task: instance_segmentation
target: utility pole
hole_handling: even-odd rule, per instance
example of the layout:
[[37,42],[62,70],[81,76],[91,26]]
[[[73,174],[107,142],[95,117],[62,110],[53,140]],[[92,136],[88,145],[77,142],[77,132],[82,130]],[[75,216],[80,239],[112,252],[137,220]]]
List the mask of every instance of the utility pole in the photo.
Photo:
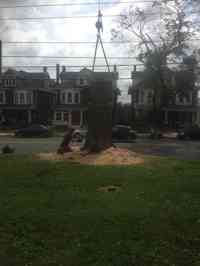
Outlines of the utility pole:
[[0,80],[2,77],[2,42],[0,39]]

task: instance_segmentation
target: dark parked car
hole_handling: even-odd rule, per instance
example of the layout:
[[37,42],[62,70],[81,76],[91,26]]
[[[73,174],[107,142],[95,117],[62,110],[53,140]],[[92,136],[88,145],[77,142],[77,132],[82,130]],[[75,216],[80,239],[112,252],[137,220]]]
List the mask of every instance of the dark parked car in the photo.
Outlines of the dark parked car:
[[178,139],[183,140],[191,139],[192,140],[200,140],[200,127],[196,125],[190,127],[188,127],[184,129],[179,131],[178,134]]
[[51,136],[51,132],[49,128],[43,125],[39,125],[41,124],[37,125],[32,125],[28,127],[20,129],[15,131],[15,136],[18,137],[49,137]]
[[115,141],[116,140],[131,141],[136,139],[136,135],[135,131],[132,130],[130,126],[120,125],[116,125],[116,126],[112,128],[112,139]]

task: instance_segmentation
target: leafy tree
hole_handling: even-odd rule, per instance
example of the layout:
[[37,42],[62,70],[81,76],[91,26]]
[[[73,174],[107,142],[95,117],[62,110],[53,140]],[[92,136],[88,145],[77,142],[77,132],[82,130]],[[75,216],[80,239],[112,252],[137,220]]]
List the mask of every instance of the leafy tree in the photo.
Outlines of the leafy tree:
[[[155,0],[151,7],[145,9],[133,8],[132,6],[121,14],[116,28],[112,30],[112,35],[113,39],[128,39],[134,52],[137,52],[138,60],[144,64],[144,86],[153,90],[153,107],[155,120],[154,123],[157,124],[160,116],[161,107],[166,104],[171,94],[174,87],[174,75],[171,67],[172,65],[176,66],[184,60],[182,59],[186,56],[189,49],[188,42],[195,35],[195,28],[186,11],[186,0]],[[138,45],[133,45],[132,41],[138,39]]]

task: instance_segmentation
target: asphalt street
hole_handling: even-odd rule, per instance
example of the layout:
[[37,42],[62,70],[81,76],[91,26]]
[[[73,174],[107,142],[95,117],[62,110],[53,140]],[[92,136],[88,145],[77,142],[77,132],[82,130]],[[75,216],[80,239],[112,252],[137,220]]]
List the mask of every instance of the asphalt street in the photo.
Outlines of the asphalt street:
[[[200,160],[200,141],[182,141],[171,139],[154,140],[142,139],[138,139],[133,143],[120,143],[114,144],[117,146],[130,149],[136,152],[143,154],[155,155],[164,156],[171,156],[175,157],[179,159]],[[2,147],[8,144],[15,148],[15,154],[33,154],[43,152],[55,152],[62,140],[62,137],[40,138],[19,138],[4,136],[0,136],[0,151]]]

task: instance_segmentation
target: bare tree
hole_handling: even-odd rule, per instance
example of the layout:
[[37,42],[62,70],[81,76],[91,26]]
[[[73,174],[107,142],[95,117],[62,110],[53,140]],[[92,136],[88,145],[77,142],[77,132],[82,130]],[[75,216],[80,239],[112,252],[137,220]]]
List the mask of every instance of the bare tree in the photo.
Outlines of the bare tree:
[[[173,87],[172,81],[174,80],[170,78],[170,70],[173,63],[175,66],[182,62],[182,57],[186,55],[189,48],[188,42],[195,34],[196,30],[192,21],[186,10],[187,6],[186,0],[155,0],[152,6],[144,9],[134,8],[132,6],[121,14],[117,24],[116,28],[112,30],[112,39],[128,39],[131,44],[132,52],[137,52],[138,60],[144,64],[144,73],[146,86],[154,91],[153,104],[154,113],[157,114],[165,102],[170,91]],[[137,45],[133,45],[135,40],[139,41]]]

